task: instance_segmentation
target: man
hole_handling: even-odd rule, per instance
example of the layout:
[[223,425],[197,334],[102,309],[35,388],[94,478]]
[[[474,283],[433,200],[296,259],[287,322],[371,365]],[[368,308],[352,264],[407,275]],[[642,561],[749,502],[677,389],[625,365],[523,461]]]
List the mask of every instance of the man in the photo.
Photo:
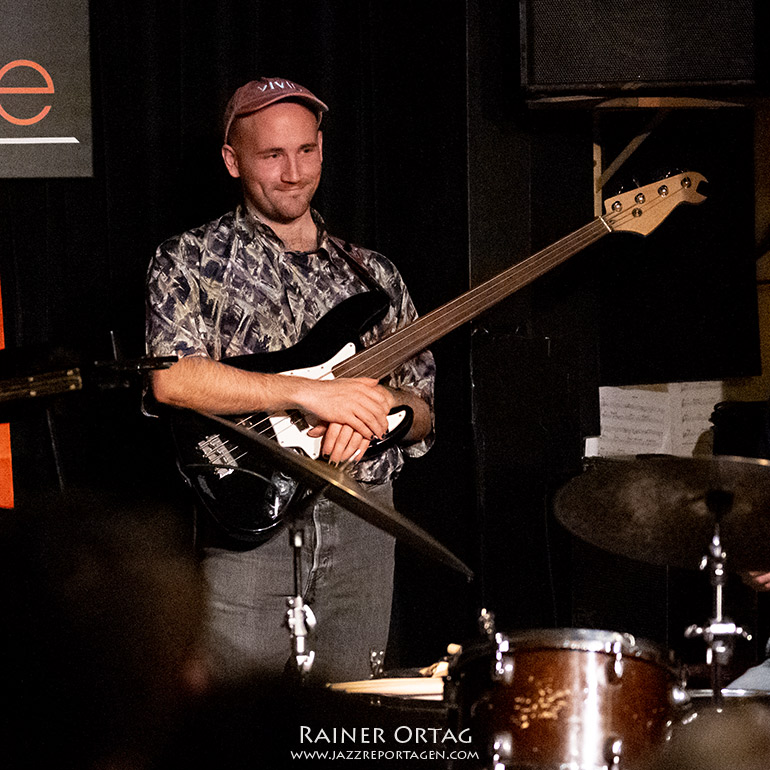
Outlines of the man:
[[[240,181],[244,201],[236,211],[160,245],[149,271],[147,342],[150,354],[180,356],[174,366],[153,373],[153,395],[162,403],[216,414],[267,413],[298,409],[311,419],[310,437],[321,437],[321,453],[330,463],[356,462],[354,475],[375,499],[387,505],[392,501],[391,481],[403,465],[403,455],[420,456],[432,442],[433,358],[426,352],[398,367],[384,385],[370,378],[325,380],[241,370],[221,361],[232,357],[284,349],[298,343],[331,308],[346,298],[374,288],[386,292],[389,304],[385,316],[362,337],[367,347],[414,320],[417,315],[398,271],[384,256],[333,239],[310,204],[321,177],[323,151],[320,121],[328,107],[304,87],[285,79],[265,78],[247,83],[235,92],[225,111],[223,158],[229,174]],[[393,539],[322,498],[313,506],[312,521],[304,530],[303,573],[305,596],[318,621],[311,645],[317,656],[311,673],[325,681],[367,678],[370,655],[385,649],[390,615],[394,549]],[[285,531],[257,547],[245,548],[203,522],[204,565],[211,589],[212,637],[221,676],[239,675],[254,666],[270,671],[283,668],[290,653],[289,632],[281,625],[286,611],[285,597],[293,593],[291,553]],[[388,430],[387,413],[401,404],[413,410],[413,422],[400,447],[393,447],[372,458],[362,459],[373,437],[380,437]]]

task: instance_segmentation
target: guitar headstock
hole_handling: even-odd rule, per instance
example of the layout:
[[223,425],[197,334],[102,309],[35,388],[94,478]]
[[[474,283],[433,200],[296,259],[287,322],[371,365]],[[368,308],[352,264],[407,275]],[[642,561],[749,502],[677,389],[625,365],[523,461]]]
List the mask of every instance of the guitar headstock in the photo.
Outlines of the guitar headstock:
[[707,181],[704,176],[696,172],[684,172],[636,189],[625,192],[604,201],[605,213],[602,218],[607,226],[614,231],[627,231],[645,235],[653,231],[679,203],[699,204],[707,197],[698,191],[699,185]]

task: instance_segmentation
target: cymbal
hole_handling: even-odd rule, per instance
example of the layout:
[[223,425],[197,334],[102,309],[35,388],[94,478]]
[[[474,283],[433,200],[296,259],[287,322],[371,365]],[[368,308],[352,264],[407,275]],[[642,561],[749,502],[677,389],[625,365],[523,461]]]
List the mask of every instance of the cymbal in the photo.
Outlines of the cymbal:
[[341,469],[322,462],[316,461],[284,448],[275,442],[219,416],[204,414],[203,416],[214,421],[243,436],[263,449],[277,469],[313,490],[321,491],[324,496],[381,530],[393,536],[403,543],[472,579],[473,571],[428,533],[392,508],[382,504],[366,493],[364,489]]
[[757,459],[725,456],[691,458],[652,455],[635,457],[595,458],[584,473],[571,480],[558,493],[555,500],[555,516],[574,535],[602,549],[651,564],[696,569],[708,551],[717,520],[727,568],[733,570],[770,570],[770,461]]

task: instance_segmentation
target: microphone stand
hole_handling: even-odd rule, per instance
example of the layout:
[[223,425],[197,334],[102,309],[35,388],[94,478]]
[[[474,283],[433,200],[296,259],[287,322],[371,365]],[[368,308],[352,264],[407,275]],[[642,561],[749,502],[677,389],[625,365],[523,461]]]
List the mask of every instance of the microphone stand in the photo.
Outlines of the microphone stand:
[[304,544],[304,526],[308,519],[308,513],[326,488],[324,487],[311,493],[306,485],[299,484],[288,502],[285,515],[288,522],[290,548],[292,549],[293,569],[293,585],[294,593],[286,599],[287,609],[285,626],[290,630],[291,650],[295,665],[295,669],[301,681],[311,672],[316,653],[310,648],[309,637],[316,626],[316,618],[310,606],[304,602],[302,586],[302,551]]
[[[286,624],[290,631],[292,653],[294,657],[297,672],[301,682],[310,673],[316,653],[309,647],[309,636],[315,628],[317,623],[311,608],[304,601],[302,594],[301,557],[304,542],[303,526],[308,520],[308,513],[330,485],[326,484],[311,492],[307,484],[299,483],[288,503],[285,514],[289,524],[289,537],[293,558],[294,595],[287,597],[287,607]],[[343,471],[350,467],[357,454],[337,466]]]

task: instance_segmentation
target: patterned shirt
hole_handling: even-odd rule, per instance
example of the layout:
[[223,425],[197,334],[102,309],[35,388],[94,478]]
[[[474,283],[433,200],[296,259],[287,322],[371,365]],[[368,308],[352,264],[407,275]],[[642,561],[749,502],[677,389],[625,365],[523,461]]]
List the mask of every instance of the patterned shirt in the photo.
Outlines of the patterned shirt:
[[[349,296],[370,290],[362,276],[334,246],[318,213],[312,213],[319,230],[319,249],[313,252],[285,252],[283,243],[269,227],[241,207],[210,223],[163,242],[157,251],[148,271],[146,343],[150,356],[172,356],[205,355],[217,360],[243,355],[284,350],[301,340],[324,314]],[[389,297],[389,306],[383,319],[364,334],[361,341],[366,348],[412,322],[418,316],[401,277],[394,265],[379,253],[353,246],[355,254],[367,273]],[[426,453],[433,441],[433,431],[425,440],[403,447],[394,447],[356,465],[354,475],[359,481],[381,483],[397,475],[403,465],[403,454],[416,457]],[[427,350],[400,366],[382,382],[391,387],[412,391],[428,403],[433,414],[434,359]]]

